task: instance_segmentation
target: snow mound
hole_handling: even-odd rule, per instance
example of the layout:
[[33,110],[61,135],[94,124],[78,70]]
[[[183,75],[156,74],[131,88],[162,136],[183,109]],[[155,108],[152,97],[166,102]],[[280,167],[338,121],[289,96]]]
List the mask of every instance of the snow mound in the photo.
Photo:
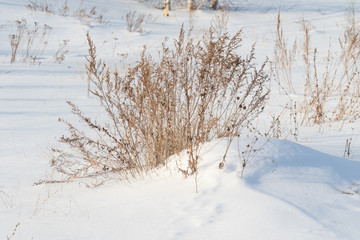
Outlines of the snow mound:
[[273,139],[265,145],[264,149],[260,151],[255,160],[256,164],[251,166],[246,177],[246,181],[253,184],[260,181],[273,181],[277,180],[290,181],[297,181],[325,183],[332,185],[340,185],[355,181],[360,179],[360,162],[356,162],[350,160],[329,155],[299,144],[283,140]]
[[[240,138],[233,140],[226,158],[226,163],[222,172],[230,173],[234,173],[240,177],[242,168],[243,160],[248,160],[245,153],[240,153],[249,149],[256,152],[253,158],[249,160],[245,169],[244,174],[244,178],[247,183],[253,185],[271,181],[291,181],[322,183],[335,186],[339,186],[360,180],[360,162],[350,160],[329,155],[291,141],[276,139],[266,140],[268,139],[261,139],[255,143],[251,148],[247,147],[253,139]],[[215,168],[221,161],[226,148],[227,140],[221,140],[217,143],[207,143],[202,148],[202,161],[200,164],[200,171],[207,171],[211,168]]]
[[[360,162],[349,160],[328,155],[299,144],[284,140],[272,139],[264,145],[267,140],[261,138],[253,149],[259,149],[256,155],[249,163],[245,170],[245,174],[242,183],[246,186],[238,187],[232,185],[240,176],[243,161],[239,152],[246,147],[251,140],[247,139],[236,139],[230,147],[226,163],[223,170],[217,169],[217,165],[222,159],[221,149],[225,149],[226,140],[222,141],[215,147],[209,143],[206,147],[215,148],[202,156],[203,162],[200,167],[199,188],[201,193],[214,192],[216,196],[223,196],[227,194],[234,195],[234,198],[226,197],[241,205],[245,204],[250,209],[255,208],[273,212],[268,216],[263,216],[273,223],[268,223],[277,229],[276,221],[281,221],[282,226],[298,232],[292,236],[290,231],[276,239],[283,239],[302,236],[306,239],[356,239],[360,235],[360,231],[356,224],[360,220],[359,211]],[[255,197],[248,193],[244,194],[244,187],[266,195]],[[311,227],[303,225],[305,220],[315,223]],[[232,212],[239,210],[238,215],[240,219],[244,218],[239,209],[233,208]],[[246,218],[255,214],[250,210]],[[259,226],[263,231],[263,225]],[[257,204],[258,199],[261,203]],[[259,236],[255,234],[255,238]]]

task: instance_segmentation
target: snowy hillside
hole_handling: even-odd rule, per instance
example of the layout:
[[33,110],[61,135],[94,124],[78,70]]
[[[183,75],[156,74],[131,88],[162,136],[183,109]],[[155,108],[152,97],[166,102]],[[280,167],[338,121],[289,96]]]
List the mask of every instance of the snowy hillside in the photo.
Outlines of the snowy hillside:
[[[187,158],[185,151],[169,158],[168,165],[140,178],[129,181],[120,181],[116,176],[104,182],[96,177],[49,184],[33,184],[46,180],[54,181],[62,179],[49,165],[51,148],[59,145],[57,139],[68,132],[66,126],[57,120],[61,118],[76,123],[80,122],[66,102],[73,101],[87,114],[100,121],[105,117],[96,97],[88,93],[88,83],[85,68],[88,52],[87,31],[95,43],[98,56],[106,61],[109,66],[124,70],[130,64],[138,60],[144,45],[156,60],[163,41],[171,44],[178,37],[181,26],[188,30],[192,28],[191,36],[196,40],[200,39],[220,13],[204,6],[190,14],[186,9],[179,7],[169,12],[169,18],[164,16],[156,1],[110,0],[68,1],[36,0],[0,0],[0,239],[155,239],[262,239],[353,239],[360,239],[360,122],[356,88],[347,81],[359,82],[356,57],[351,55],[349,64],[343,66],[341,60],[333,61],[344,56],[339,40],[347,47],[344,33],[351,22],[351,8],[355,14],[354,26],[360,26],[359,3],[340,0],[259,1],[241,0],[218,2],[228,6],[226,13],[229,22],[223,28],[232,34],[243,28],[243,41],[238,53],[247,54],[255,42],[255,59],[260,65],[267,57],[270,62],[266,67],[271,77],[269,98],[264,110],[240,137],[235,138],[230,146],[223,169],[218,168],[228,144],[227,139],[219,139],[201,145],[198,174],[185,178],[178,168]],[[293,64],[284,70],[291,69],[287,84],[280,82],[288,72],[269,72],[275,62],[278,15],[281,11],[281,27],[289,52],[294,51]],[[308,71],[315,76],[312,80],[326,79],[333,84],[341,79],[347,87],[320,93],[317,102],[308,100],[308,94],[316,90],[308,91],[305,82]],[[145,15],[140,31],[129,31],[126,16],[130,13]],[[306,69],[305,28],[311,37],[308,58],[310,68]],[[320,114],[316,115],[308,109],[325,99]],[[351,109],[346,118],[340,120],[339,109]],[[270,139],[263,136],[270,127],[273,133]],[[338,99],[348,99],[349,105],[338,104]],[[347,76],[344,66],[355,71]],[[317,90],[327,87],[322,82],[317,84]],[[359,53],[360,46],[355,43],[353,49]],[[17,41],[21,33],[24,41]],[[292,48],[296,39],[297,49]],[[46,5],[48,9],[39,9]]]

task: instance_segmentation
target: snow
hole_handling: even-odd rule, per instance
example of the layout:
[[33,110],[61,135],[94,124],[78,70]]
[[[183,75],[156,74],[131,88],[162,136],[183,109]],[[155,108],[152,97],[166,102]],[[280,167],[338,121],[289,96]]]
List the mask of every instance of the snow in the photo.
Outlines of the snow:
[[[90,9],[94,6],[104,17],[107,23],[85,22],[73,17],[28,10],[28,1],[0,0],[0,239],[194,239],[354,239],[360,239],[360,180],[359,121],[341,126],[300,126],[297,138],[293,136],[294,127],[290,116],[285,114],[281,120],[281,136],[278,140],[261,138],[254,146],[258,151],[255,157],[250,160],[241,179],[242,163],[240,153],[253,138],[244,136],[234,139],[228,153],[224,170],[217,169],[227,145],[226,138],[204,144],[201,149],[199,171],[198,175],[185,178],[178,171],[175,162],[186,159],[185,155],[173,156],[168,167],[130,182],[121,182],[115,178],[97,187],[86,187],[100,183],[96,179],[78,180],[68,183],[32,185],[40,179],[51,179],[55,176],[49,165],[48,151],[57,144],[56,138],[66,133],[66,127],[57,121],[59,117],[77,122],[65,101],[70,100],[77,104],[89,115],[101,118],[99,105],[94,97],[88,95],[84,64],[87,53],[86,34],[88,30],[96,45],[99,56],[105,59],[112,66],[123,67],[123,54],[128,54],[126,62],[135,62],[145,43],[155,57],[162,41],[167,37],[169,43],[176,37],[182,24],[188,29],[193,24],[193,38],[199,38],[207,29],[216,12],[202,9],[191,15],[184,9],[171,10],[168,18],[162,16],[162,10],[135,1],[125,0],[110,0],[68,1],[70,9],[75,10],[82,6]],[[313,45],[326,53],[329,40],[336,41],[342,34],[349,2],[344,0],[258,1],[236,0],[230,5],[228,31],[234,33],[243,27],[245,35],[242,50],[246,54],[249,46],[256,42],[256,56],[259,61],[272,56],[276,29],[277,12],[281,10],[283,29],[290,42],[296,37],[301,37],[301,22],[304,18],[314,26],[312,31]],[[40,59],[34,65],[22,62],[21,53],[15,63],[10,64],[11,54],[9,35],[16,32],[16,20],[26,19],[29,28],[36,21],[41,26],[46,24],[52,27],[47,39],[48,45]],[[254,124],[260,129],[268,127],[272,115],[282,111],[288,99],[274,83],[269,103],[265,111]],[[127,32],[125,16],[130,10],[153,16],[153,21],[144,24],[144,33]],[[69,40],[64,61],[59,64],[51,61],[63,40]],[[303,84],[303,73],[295,71],[295,84],[299,89]],[[344,158],[345,142],[351,138],[351,157]]]

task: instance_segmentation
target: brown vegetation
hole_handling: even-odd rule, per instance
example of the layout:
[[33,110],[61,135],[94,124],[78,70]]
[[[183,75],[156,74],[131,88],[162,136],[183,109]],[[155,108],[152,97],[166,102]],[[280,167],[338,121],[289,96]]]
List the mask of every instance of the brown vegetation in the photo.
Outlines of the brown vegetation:
[[107,115],[107,122],[102,124],[88,117],[73,103],[69,102],[73,112],[87,127],[88,131],[82,131],[67,120],[61,120],[68,126],[69,134],[58,139],[65,147],[61,149],[54,149],[51,164],[55,169],[69,178],[104,175],[110,173],[118,173],[122,179],[140,176],[148,171],[167,164],[167,159],[171,156],[185,150],[188,156],[187,169],[178,169],[186,175],[196,174],[198,170],[199,150],[202,143],[218,138],[227,137],[231,140],[240,134],[243,128],[264,109],[269,90],[266,85],[270,79],[265,70],[265,63],[258,68],[254,62],[254,46],[247,57],[240,57],[236,51],[242,41],[242,31],[237,32],[234,36],[224,33],[217,38],[212,27],[198,42],[194,40],[182,29],[172,48],[163,44],[158,62],[154,60],[145,48],[136,64],[123,73],[110,69],[103,60],[97,58],[95,46],[88,33],[89,53],[86,69],[91,85],[90,91],[100,102]]

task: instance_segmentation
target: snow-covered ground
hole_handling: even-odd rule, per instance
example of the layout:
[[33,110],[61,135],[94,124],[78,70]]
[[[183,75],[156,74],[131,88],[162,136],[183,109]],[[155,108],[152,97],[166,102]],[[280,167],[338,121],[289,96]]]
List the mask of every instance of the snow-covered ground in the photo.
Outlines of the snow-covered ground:
[[[73,0],[68,2],[70,14],[65,16],[30,10],[26,6],[31,1],[23,0],[0,0],[0,239],[207,239],[327,239],[360,239],[360,149],[359,121],[345,124],[341,129],[337,126],[299,126],[297,137],[293,135],[295,126],[289,114],[282,115],[280,139],[272,139],[264,145],[267,140],[262,138],[257,143],[260,149],[245,170],[245,176],[241,178],[241,163],[239,153],[252,140],[244,137],[235,140],[230,148],[224,170],[217,169],[227,143],[225,139],[205,144],[202,149],[199,173],[196,179],[192,176],[186,179],[172,166],[130,183],[113,180],[95,188],[88,188],[86,184],[97,184],[95,178],[71,183],[32,185],[40,179],[52,179],[52,170],[49,166],[48,151],[57,143],[56,138],[66,133],[66,127],[57,121],[59,117],[77,122],[65,101],[71,100],[80,106],[86,113],[100,118],[96,99],[88,95],[84,64],[87,53],[86,34],[88,30],[96,45],[99,56],[107,60],[110,65],[123,66],[124,55],[127,62],[135,61],[144,45],[155,53],[166,36],[170,41],[176,37],[182,24],[187,28],[193,26],[193,38],[200,37],[209,27],[217,12],[201,9],[190,15],[185,9],[178,9],[169,12],[170,17],[163,17],[163,11],[131,0]],[[249,52],[247,47],[256,42],[256,57],[260,61],[268,57],[272,60],[273,56],[277,14],[280,9],[284,33],[290,42],[295,38],[301,39],[301,20],[311,21],[313,46],[326,51],[330,38],[335,41],[342,36],[346,22],[346,11],[352,3],[341,0],[303,0],[297,1],[275,0],[231,0],[227,30],[232,34],[241,29],[245,32],[243,47],[240,51]],[[40,36],[45,24],[50,27],[44,39],[35,38],[33,47],[39,58],[32,64],[28,57],[24,63],[25,51],[19,51],[15,62],[11,63],[11,49],[9,36],[17,31],[17,21],[24,23],[23,18],[29,31],[35,28],[34,22],[38,23]],[[272,82],[270,99],[265,111],[254,124],[260,129],[269,125],[273,116],[282,112],[289,98]],[[148,20],[143,24],[143,33],[127,31],[126,14],[131,11],[145,14]],[[85,8],[89,11],[93,6],[106,22],[100,23],[95,19],[81,19],[70,16],[76,9]],[[295,71],[294,84],[298,90],[304,85],[304,75]],[[60,63],[56,63],[56,54],[64,40],[68,42],[62,51],[66,58]],[[47,2],[57,11],[66,1],[34,1]],[[346,140],[351,141],[350,155],[344,159]],[[174,161],[182,156],[173,156]],[[45,42],[47,47],[41,52]],[[198,193],[194,190],[197,183]]]

